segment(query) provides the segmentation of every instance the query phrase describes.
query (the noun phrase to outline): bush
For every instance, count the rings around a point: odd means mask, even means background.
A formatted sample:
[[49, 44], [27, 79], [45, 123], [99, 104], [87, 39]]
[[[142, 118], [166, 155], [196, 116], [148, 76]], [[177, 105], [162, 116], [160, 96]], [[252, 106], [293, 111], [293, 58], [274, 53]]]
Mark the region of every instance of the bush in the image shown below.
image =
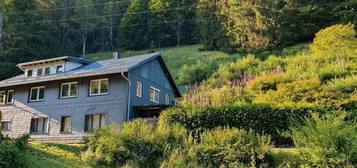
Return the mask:
[[230, 129], [216, 129], [212, 131], [208, 131], [203, 133], [201, 137], [201, 141], [197, 145], [192, 145], [189, 151], [189, 155], [193, 160], [197, 160], [198, 163], [204, 167], [258, 167], [266, 163], [266, 157], [270, 149], [270, 137], [266, 136], [262, 136], [258, 135], [251, 131], [240, 130], [235, 128]]
[[165, 153], [170, 153], [174, 148], [179, 146], [184, 140], [186, 135], [185, 130], [181, 127], [172, 126], [155, 130], [153, 126], [148, 124], [146, 120], [137, 120], [123, 124], [120, 129], [115, 125], [96, 131], [87, 144], [87, 151], [81, 154], [83, 159], [94, 163], [112, 166], [118, 166], [135, 167], [135, 165], [141, 167], [157, 167], [161, 159]]
[[0, 133], [0, 167], [3, 168], [16, 168], [23, 167], [26, 165], [25, 160], [23, 156], [23, 153], [27, 146], [29, 137], [28, 135], [24, 135], [18, 138], [14, 139], [4, 136]]
[[323, 115], [313, 113], [311, 118], [306, 118], [304, 125], [297, 121], [291, 126], [289, 135], [294, 141], [294, 143], [298, 149], [299, 156], [304, 163], [309, 167], [353, 167], [352, 165], [357, 163], [357, 126], [355, 122], [346, 121], [347, 114], [343, 112], [336, 112]]
[[160, 115], [159, 125], [166, 125], [179, 124], [186, 128], [188, 131], [198, 133], [208, 129], [214, 129], [218, 127], [229, 127], [242, 128], [247, 130], [252, 129], [258, 133], [263, 133], [271, 135], [273, 141], [278, 145], [287, 145], [292, 144], [290, 140], [281, 136], [280, 132], [288, 129], [289, 124], [289, 118], [297, 118], [305, 116], [311, 111], [322, 113], [325, 113], [324, 109], [312, 107], [292, 107], [284, 106], [286, 107], [273, 108], [267, 105], [259, 104], [242, 104], [244, 105], [216, 107], [194, 108], [173, 108], [165, 111]]

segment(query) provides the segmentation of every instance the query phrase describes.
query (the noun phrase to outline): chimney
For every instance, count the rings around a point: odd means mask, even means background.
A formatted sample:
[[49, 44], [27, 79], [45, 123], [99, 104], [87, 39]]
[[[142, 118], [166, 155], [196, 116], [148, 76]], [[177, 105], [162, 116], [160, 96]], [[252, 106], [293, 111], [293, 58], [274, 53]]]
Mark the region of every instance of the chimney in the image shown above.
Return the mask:
[[113, 59], [119, 59], [120, 57], [120, 56], [119, 52], [113, 52]]

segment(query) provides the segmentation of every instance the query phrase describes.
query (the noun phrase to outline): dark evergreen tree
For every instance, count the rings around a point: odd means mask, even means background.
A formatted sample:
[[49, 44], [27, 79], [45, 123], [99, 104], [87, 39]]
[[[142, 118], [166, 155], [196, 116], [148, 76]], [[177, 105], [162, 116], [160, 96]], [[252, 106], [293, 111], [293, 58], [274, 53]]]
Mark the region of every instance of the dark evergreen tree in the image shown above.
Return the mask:
[[148, 48], [149, 43], [148, 42], [148, 27], [147, 23], [148, 17], [148, 4], [147, 0], [133, 0], [131, 4], [129, 6], [125, 14], [120, 23], [119, 30], [118, 43], [120, 47], [120, 48], [129, 50], [144, 49]]

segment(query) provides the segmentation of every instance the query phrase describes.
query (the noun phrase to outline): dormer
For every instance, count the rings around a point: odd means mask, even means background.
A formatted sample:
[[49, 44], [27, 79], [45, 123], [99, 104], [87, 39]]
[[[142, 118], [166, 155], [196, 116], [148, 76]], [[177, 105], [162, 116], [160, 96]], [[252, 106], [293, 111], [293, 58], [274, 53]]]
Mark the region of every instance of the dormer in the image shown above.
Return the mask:
[[59, 57], [50, 59], [35, 61], [31, 62], [21, 63], [17, 65], [20, 69], [24, 71], [26, 77], [35, 77], [39, 76], [50, 75], [65, 72], [67, 72], [79, 67], [95, 62], [88, 59], [81, 58], [69, 56], [65, 56], [63, 57]]

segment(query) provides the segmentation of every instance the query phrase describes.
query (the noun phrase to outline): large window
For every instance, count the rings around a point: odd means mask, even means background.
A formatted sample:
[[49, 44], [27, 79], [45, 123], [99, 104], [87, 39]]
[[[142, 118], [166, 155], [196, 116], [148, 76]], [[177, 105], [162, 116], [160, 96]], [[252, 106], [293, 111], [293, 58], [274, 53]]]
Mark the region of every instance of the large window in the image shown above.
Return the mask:
[[142, 97], [142, 83], [141, 82], [137, 82], [136, 87], [136, 96], [141, 97]]
[[160, 90], [157, 89], [153, 87], [151, 87], [150, 90], [150, 101], [152, 101], [156, 103], [159, 103], [159, 98]]
[[106, 125], [106, 121], [105, 114], [98, 114], [94, 115], [86, 115], [85, 120], [85, 131], [89, 131], [98, 129], [105, 126]]
[[107, 79], [99, 79], [97, 80], [92, 80], [90, 83], [90, 94], [91, 96], [95, 95], [99, 95], [108, 94], [109, 92], [109, 80]]
[[63, 133], [67, 133], [71, 132], [71, 117], [67, 116], [65, 116], [61, 118], [61, 127], [60, 131]]
[[10, 129], [10, 122], [8, 121], [4, 121], [0, 123], [0, 130], [5, 131], [9, 131]]
[[30, 102], [41, 101], [43, 101], [45, 98], [45, 87], [43, 86], [41, 87], [35, 87], [31, 88], [30, 93]]
[[32, 118], [31, 120], [30, 133], [47, 133], [47, 130], [48, 118], [44, 117], [40, 117], [42, 118]]
[[0, 91], [0, 104], [5, 104], [6, 96], [6, 92], [4, 91]]
[[13, 98], [14, 94], [14, 90], [8, 90], [6, 99], [6, 103], [9, 104], [13, 103], [14, 102]]
[[66, 98], [77, 97], [78, 89], [78, 84], [77, 82], [73, 82], [71, 83], [65, 83], [61, 85], [61, 96], [59, 97], [63, 98]]

